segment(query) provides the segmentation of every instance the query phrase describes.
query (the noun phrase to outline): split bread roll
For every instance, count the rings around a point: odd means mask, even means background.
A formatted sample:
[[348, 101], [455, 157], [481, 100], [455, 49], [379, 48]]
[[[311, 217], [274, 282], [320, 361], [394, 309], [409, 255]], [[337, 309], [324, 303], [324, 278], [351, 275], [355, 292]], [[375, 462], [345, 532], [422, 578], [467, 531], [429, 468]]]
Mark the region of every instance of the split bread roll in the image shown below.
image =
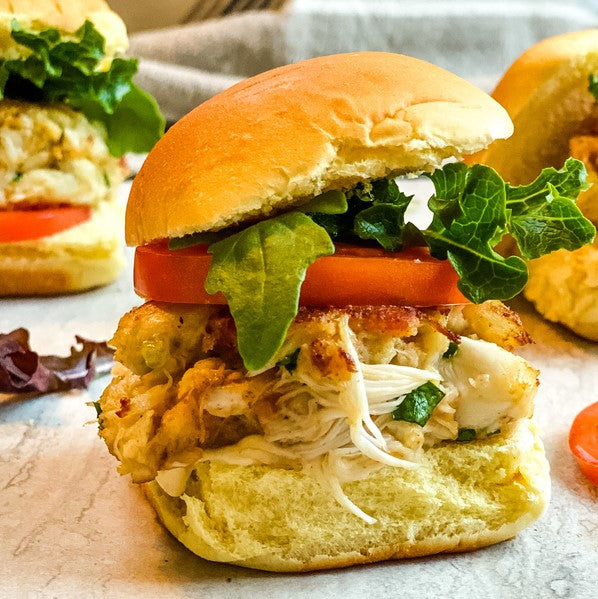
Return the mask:
[[[495, 141], [487, 150], [472, 157], [470, 162], [480, 162], [495, 168], [504, 179], [514, 184], [530, 183], [544, 167], [560, 168], [569, 156], [582, 160], [588, 172], [588, 181], [594, 186], [581, 194], [577, 203], [583, 213], [594, 225], [598, 225], [598, 112], [595, 98], [588, 90], [590, 74], [598, 74], [598, 29], [560, 35], [543, 40], [523, 53], [507, 71], [491, 95], [506, 108], [513, 121], [516, 132], [508, 139]], [[572, 252], [561, 250], [529, 262], [529, 281], [524, 293], [526, 298], [533, 302], [540, 313], [549, 320], [561, 323], [581, 336], [598, 342], [598, 240], [592, 244]]]
[[191, 551], [207, 559], [271, 571], [301, 571], [331, 568], [390, 559], [415, 557], [437, 553], [466, 551], [510, 539], [538, 518], [546, 508], [550, 486], [548, 467], [537, 431], [530, 421], [524, 421], [510, 438], [498, 436], [475, 442], [437, 446], [426, 451], [419, 468], [407, 471], [386, 467], [366, 479], [348, 484], [345, 489], [351, 500], [361, 505], [379, 521], [369, 525], [346, 511], [311, 477], [294, 471], [255, 466], [237, 466], [203, 463], [195, 471], [195, 478], [182, 497], [171, 497], [155, 482], [144, 485], [145, 492], [166, 528]]

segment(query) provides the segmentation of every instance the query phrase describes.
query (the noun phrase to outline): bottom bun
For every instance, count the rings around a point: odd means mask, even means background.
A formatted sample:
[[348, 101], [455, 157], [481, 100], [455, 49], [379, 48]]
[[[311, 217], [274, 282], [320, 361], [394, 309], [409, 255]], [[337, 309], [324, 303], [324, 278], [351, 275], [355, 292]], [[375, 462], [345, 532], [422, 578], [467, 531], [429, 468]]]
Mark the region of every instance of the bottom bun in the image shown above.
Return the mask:
[[124, 267], [123, 244], [122, 236], [123, 220], [122, 208], [116, 204], [103, 202], [94, 212], [88, 221], [57, 234], [36, 240], [7, 243], [0, 243], [0, 296], [21, 295], [50, 295], [81, 291], [108, 284], [116, 279]]
[[167, 529], [190, 550], [205, 559], [272, 571], [309, 571], [391, 559], [406, 558], [444, 552], [466, 551], [512, 538], [541, 515], [547, 504], [550, 486], [549, 471], [542, 445], [531, 422], [525, 420], [510, 437], [494, 436], [482, 441], [443, 444], [426, 450], [420, 467], [412, 470], [385, 467], [365, 479], [344, 485], [344, 490], [352, 501], [377, 520], [376, 524], [368, 524], [343, 508], [312, 478], [302, 473], [265, 466], [236, 466], [206, 462], [198, 463], [182, 497], [171, 497], [154, 481], [144, 485], [146, 494]]
[[524, 292], [525, 297], [534, 304], [538, 312], [551, 321], [561, 323], [580, 336], [598, 342], [598, 239], [592, 244], [571, 252], [560, 250], [529, 262], [529, 280]]

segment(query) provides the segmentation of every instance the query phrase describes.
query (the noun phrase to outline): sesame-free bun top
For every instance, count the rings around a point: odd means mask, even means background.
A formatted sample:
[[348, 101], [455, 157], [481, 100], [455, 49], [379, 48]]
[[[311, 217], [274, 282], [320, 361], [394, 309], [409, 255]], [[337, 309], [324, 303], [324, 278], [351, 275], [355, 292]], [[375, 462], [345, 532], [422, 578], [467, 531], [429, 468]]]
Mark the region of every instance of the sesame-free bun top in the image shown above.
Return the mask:
[[483, 92], [457, 76], [427, 62], [394, 53], [364, 52], [320, 57], [271, 70], [241, 82], [197, 107], [173, 126], [154, 147], [134, 181], [127, 209], [126, 238], [129, 245], [141, 245], [157, 239], [176, 237], [195, 232], [218, 229], [300, 203], [325, 190], [350, 186], [360, 181], [433, 169], [447, 158], [476, 152], [497, 138], [507, 137], [512, 131], [511, 121], [502, 107]]
[[123, 52], [129, 47], [125, 24], [119, 16], [111, 10], [104, 0], [0, 0], [0, 58], [15, 59], [25, 56], [29, 52], [11, 38], [11, 23], [14, 18], [20, 26], [28, 30], [39, 31], [50, 28], [58, 28], [62, 34], [72, 33], [77, 30], [86, 20], [90, 20], [105, 39], [105, 52], [108, 59], [112, 59], [115, 55]]
[[491, 95], [508, 111], [515, 127], [515, 133], [507, 140], [496, 141], [487, 150], [471, 158], [489, 165], [496, 169], [504, 179], [514, 184], [528, 183], [546, 166], [560, 167], [569, 155], [569, 140], [572, 136], [584, 133], [587, 120], [595, 104], [595, 100], [588, 90], [588, 76], [592, 73], [598, 74], [598, 28], [549, 37], [526, 50], [508, 69]]

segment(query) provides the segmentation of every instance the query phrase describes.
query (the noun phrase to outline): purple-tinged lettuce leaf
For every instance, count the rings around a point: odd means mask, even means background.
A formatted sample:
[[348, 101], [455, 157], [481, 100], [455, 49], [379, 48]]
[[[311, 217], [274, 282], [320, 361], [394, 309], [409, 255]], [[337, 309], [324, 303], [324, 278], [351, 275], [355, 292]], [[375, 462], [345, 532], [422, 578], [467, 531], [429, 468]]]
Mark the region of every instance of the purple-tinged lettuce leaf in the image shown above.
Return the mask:
[[30, 348], [28, 331], [22, 327], [7, 334], [0, 334], [0, 393], [43, 393], [87, 388], [96, 373], [108, 371], [112, 363], [113, 350], [109, 348], [105, 342], [94, 342], [76, 335], [77, 346], [72, 348], [69, 356], [63, 357], [51, 355], [41, 356]]

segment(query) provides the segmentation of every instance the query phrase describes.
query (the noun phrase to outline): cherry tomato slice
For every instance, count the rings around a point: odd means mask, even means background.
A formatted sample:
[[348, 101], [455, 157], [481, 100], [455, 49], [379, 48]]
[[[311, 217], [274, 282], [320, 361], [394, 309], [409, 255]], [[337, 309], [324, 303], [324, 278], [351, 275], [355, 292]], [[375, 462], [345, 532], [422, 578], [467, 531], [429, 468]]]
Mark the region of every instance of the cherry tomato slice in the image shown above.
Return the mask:
[[582, 472], [593, 484], [598, 485], [598, 402], [587, 407], [578, 414], [574, 420], [569, 435], [569, 447], [576, 459]]

